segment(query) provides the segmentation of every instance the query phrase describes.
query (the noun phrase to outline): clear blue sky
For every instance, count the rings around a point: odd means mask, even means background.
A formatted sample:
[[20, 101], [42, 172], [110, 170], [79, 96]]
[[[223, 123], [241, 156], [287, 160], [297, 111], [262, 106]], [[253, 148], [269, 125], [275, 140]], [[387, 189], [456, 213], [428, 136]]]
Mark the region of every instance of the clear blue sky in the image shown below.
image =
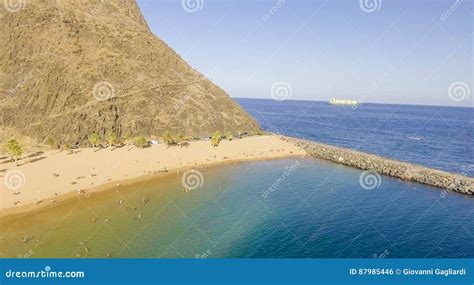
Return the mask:
[[[473, 68], [473, 1], [397, 0], [366, 0], [377, 5], [378, 9], [370, 13], [364, 11], [359, 0], [342, 1], [294, 0], [187, 0], [198, 4], [200, 9], [190, 13], [194, 6], [182, 4], [182, 0], [137, 0], [152, 31], [180, 54], [186, 61], [229, 93], [232, 97], [271, 98], [271, 88], [274, 83], [284, 81], [292, 87], [291, 99], [302, 100], [327, 100], [333, 97], [353, 99], [369, 102], [435, 105], [472, 106], [474, 101]], [[452, 83], [459, 81], [468, 85], [469, 97], [464, 94], [461, 100], [451, 100], [448, 90]]]

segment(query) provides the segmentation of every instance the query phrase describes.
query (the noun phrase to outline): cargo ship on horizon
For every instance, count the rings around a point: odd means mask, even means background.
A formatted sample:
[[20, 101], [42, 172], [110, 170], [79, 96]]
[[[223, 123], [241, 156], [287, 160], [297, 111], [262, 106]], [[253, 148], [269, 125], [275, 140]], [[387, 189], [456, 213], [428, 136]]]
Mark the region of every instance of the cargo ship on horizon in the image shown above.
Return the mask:
[[348, 105], [355, 106], [359, 105], [359, 102], [355, 100], [337, 99], [333, 98], [328, 101], [328, 104], [335, 105]]

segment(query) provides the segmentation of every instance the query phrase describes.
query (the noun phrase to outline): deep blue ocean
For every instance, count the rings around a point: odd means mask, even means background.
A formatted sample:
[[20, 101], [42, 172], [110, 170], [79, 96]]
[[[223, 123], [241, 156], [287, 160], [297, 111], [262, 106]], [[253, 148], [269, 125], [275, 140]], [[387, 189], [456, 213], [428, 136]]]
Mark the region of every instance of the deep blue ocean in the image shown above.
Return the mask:
[[474, 177], [474, 108], [465, 108], [433, 106], [395, 105], [377, 104], [363, 104], [354, 109], [350, 107], [329, 105], [324, 102], [304, 101], [289, 101], [279, 102], [272, 100], [244, 99], [237, 99], [237, 102], [259, 122], [264, 130], [291, 136], [358, 150], [451, 172], [462, 174]]

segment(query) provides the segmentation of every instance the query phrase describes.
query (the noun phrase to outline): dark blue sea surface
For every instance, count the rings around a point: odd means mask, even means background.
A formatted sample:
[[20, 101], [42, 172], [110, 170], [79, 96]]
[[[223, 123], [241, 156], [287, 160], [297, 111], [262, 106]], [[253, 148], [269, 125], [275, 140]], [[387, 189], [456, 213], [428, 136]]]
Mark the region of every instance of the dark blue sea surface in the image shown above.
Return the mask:
[[289, 101], [279, 102], [272, 100], [248, 99], [237, 99], [238, 103], [247, 111], [256, 118], [264, 130], [362, 151], [380, 155], [386, 157], [418, 164], [442, 170], [474, 177], [474, 108], [375, 104], [363, 104], [357, 107], [328, 105], [324, 102], [302, 101]]

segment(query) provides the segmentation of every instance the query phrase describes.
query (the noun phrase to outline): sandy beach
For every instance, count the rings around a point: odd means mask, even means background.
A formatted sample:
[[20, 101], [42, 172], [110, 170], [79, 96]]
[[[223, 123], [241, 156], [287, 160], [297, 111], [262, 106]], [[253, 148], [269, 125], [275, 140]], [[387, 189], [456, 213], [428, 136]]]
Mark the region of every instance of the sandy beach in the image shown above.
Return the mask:
[[73, 154], [57, 150], [25, 154], [21, 160], [18, 166], [7, 157], [3, 156], [0, 162], [0, 176], [2, 180], [0, 187], [1, 200], [0, 205], [1, 215], [24, 212], [51, 205], [63, 199], [97, 191], [116, 188], [128, 183], [149, 176], [163, 175], [192, 168], [251, 160], [280, 158], [306, 155], [306, 151], [276, 136], [257, 136], [227, 141], [222, 141], [218, 147], [213, 147], [209, 141], [195, 141], [184, 147], [161, 144], [152, 145], [148, 148], [142, 149], [129, 145], [116, 149], [106, 148], [94, 150], [90, 148], [79, 149]]

